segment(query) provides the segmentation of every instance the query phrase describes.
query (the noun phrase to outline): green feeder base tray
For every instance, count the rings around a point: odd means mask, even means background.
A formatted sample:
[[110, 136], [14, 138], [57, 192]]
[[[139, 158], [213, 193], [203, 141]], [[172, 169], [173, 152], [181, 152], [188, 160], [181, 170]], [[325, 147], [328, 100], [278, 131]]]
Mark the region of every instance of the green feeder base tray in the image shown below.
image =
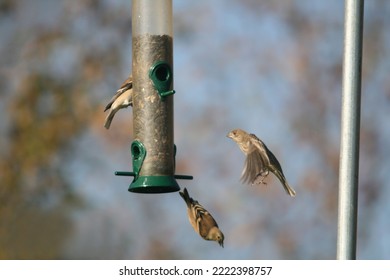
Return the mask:
[[176, 180], [173, 176], [140, 176], [130, 184], [128, 191], [138, 193], [164, 193], [175, 192], [181, 190]]

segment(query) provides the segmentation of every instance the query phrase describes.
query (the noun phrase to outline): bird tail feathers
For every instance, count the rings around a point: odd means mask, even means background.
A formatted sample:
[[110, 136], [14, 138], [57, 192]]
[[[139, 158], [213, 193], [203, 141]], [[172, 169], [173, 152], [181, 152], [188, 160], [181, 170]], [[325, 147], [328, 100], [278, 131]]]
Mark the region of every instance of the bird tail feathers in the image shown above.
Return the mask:
[[284, 175], [280, 170], [276, 169], [272, 170], [271, 170], [280, 181], [282, 184], [285, 190], [290, 196], [294, 197], [296, 194], [295, 190], [289, 185]]
[[109, 129], [112, 121], [115, 114], [115, 112], [114, 111], [110, 111], [105, 120], [104, 128], [105, 127], [107, 129]]
[[184, 188], [183, 192], [179, 192], [180, 195], [183, 199], [189, 208], [189, 206], [190, 206], [192, 202], [192, 198], [190, 197], [188, 192], [186, 188]]

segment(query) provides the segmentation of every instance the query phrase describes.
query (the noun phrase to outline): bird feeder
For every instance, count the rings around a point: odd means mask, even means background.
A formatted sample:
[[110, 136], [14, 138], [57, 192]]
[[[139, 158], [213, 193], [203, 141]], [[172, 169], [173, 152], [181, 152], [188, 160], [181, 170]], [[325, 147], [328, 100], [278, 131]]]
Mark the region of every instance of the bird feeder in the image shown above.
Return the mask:
[[146, 193], [160, 193], [173, 192], [181, 189], [175, 179], [192, 179], [192, 176], [182, 175], [175, 175], [175, 162], [176, 148], [174, 144], [173, 105], [173, 60], [172, 0], [133, 0], [132, 5], [132, 55], [133, 63], [132, 67], [133, 85], [133, 122], [134, 140], [131, 145], [131, 151], [133, 167], [133, 172], [116, 172], [116, 175], [125, 176], [135, 176], [129, 187], [129, 192]]

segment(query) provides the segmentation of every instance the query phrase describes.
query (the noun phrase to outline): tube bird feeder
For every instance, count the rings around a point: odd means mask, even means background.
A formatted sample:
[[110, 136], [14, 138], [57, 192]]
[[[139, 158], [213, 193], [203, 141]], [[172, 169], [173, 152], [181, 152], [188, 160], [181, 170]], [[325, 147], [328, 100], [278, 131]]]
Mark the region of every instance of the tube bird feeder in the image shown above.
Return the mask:
[[192, 176], [180, 175], [175, 175], [175, 160], [176, 148], [174, 144], [173, 103], [173, 56], [172, 0], [133, 0], [132, 5], [132, 56], [133, 62], [132, 66], [133, 86], [133, 120], [134, 140], [131, 145], [131, 151], [133, 167], [133, 172], [116, 172], [116, 175], [127, 176], [135, 176], [129, 187], [129, 192], [146, 193], [160, 193], [173, 192], [181, 189], [175, 179], [192, 179]]

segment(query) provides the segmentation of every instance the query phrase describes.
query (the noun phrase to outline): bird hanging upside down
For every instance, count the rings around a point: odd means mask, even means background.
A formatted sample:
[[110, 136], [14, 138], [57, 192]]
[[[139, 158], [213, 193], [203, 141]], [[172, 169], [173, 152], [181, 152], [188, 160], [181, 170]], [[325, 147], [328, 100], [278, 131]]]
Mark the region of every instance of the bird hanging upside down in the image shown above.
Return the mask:
[[218, 242], [220, 246], [224, 246], [223, 241], [224, 243], [224, 236], [222, 232], [219, 228], [217, 223], [208, 211], [201, 205], [197, 201], [190, 197], [188, 192], [186, 188], [184, 188], [183, 192], [179, 192], [180, 195], [184, 200], [187, 206], [187, 212], [190, 223], [196, 232], [204, 239]]

